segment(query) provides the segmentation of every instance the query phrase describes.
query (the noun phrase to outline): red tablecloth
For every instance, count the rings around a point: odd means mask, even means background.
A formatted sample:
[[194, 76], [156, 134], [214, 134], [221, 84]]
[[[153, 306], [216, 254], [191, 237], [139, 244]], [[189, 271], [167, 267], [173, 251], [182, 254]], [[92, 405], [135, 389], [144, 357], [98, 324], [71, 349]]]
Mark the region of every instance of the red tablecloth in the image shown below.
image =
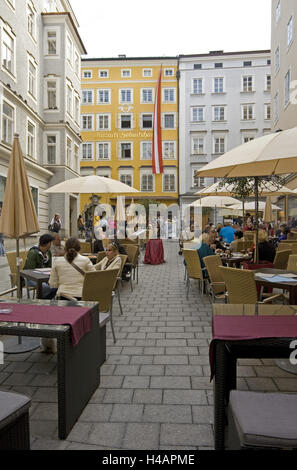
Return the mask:
[[144, 260], [145, 265], [146, 264], [151, 264], [155, 265], [164, 263], [164, 251], [162, 239], [151, 239], [147, 241]]
[[211, 381], [214, 375], [213, 364], [213, 353], [215, 340], [247, 340], [263, 338], [291, 338], [297, 337], [297, 315], [275, 316], [269, 315], [257, 316], [213, 315], [212, 326], [213, 336], [209, 350], [209, 355], [211, 371]]
[[73, 307], [40, 305], [9, 303], [4, 303], [0, 302], [0, 309], [11, 308], [13, 312], [6, 314], [0, 314], [0, 321], [5, 322], [13, 322], [32, 323], [54, 325], [71, 325], [72, 344], [75, 346], [85, 334], [91, 330], [91, 324], [92, 320], [91, 313], [91, 309], [86, 307]]

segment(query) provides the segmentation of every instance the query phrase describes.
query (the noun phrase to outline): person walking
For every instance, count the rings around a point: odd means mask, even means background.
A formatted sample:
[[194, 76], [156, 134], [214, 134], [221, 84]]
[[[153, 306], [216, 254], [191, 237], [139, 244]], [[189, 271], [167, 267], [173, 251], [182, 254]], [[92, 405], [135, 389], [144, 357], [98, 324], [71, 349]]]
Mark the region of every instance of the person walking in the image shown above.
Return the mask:
[[60, 216], [57, 212], [52, 219], [48, 228], [49, 228], [49, 231], [52, 232], [59, 233], [60, 230], [62, 226], [62, 222], [61, 221]]

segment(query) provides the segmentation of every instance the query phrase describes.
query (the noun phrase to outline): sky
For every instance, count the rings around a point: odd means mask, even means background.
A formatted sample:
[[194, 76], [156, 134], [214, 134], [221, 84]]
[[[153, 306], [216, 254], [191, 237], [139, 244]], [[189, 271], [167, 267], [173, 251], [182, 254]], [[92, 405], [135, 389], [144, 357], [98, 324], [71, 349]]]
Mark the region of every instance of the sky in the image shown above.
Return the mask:
[[93, 58], [114, 57], [124, 53], [127, 57], [171, 56], [206, 53], [212, 50], [222, 50], [226, 52], [270, 49], [271, 19], [271, 0], [142, 0], [70, 0], [73, 9], [80, 26], [79, 33], [87, 51], [87, 57]]

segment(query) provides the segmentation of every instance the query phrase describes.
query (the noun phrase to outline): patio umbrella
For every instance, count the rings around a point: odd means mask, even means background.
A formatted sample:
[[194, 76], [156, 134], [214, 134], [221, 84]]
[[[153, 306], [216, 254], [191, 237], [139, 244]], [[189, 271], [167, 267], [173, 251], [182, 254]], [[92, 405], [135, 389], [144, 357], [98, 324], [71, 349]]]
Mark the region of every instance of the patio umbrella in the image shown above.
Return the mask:
[[[259, 184], [259, 196], [270, 196], [274, 197], [290, 195], [296, 194], [297, 190], [291, 189], [283, 185], [279, 187], [275, 182], [267, 182]], [[235, 185], [226, 183], [221, 187], [219, 182], [217, 182], [195, 193], [195, 195], [199, 195], [203, 197], [206, 196], [228, 196], [234, 194], [233, 187]], [[254, 196], [254, 191], [250, 196]]]
[[271, 196], [267, 196], [266, 199], [265, 208], [264, 210], [263, 221], [268, 223], [273, 221], [272, 205], [271, 200]]
[[240, 203], [240, 201], [236, 199], [229, 196], [207, 196], [209, 197], [204, 197], [197, 200], [190, 204], [190, 207], [211, 207], [215, 209], [215, 218], [214, 222], [216, 223], [216, 209], [219, 208], [227, 208], [228, 205]]
[[[25, 165], [20, 145], [18, 134], [15, 134], [10, 158], [0, 222], [0, 232], [6, 237], [16, 239], [16, 267], [17, 297], [21, 299], [20, 265], [22, 260], [19, 255], [19, 240], [24, 239], [30, 235], [40, 231], [36, 212], [29, 184]], [[40, 344], [38, 339], [38, 344], [31, 338], [24, 338], [18, 337], [18, 344], [9, 351], [9, 344], [14, 342], [13, 338], [5, 342], [5, 352], [10, 353], [15, 353], [28, 351], [36, 348]]]
[[288, 174], [296, 172], [297, 160], [297, 126], [290, 129], [270, 134], [257, 138], [239, 146], [227, 152], [213, 161], [206, 165], [196, 172], [196, 176], [216, 177], [220, 178], [243, 177], [254, 177], [255, 187], [254, 193], [256, 201], [256, 241], [255, 260], [257, 263], [258, 257], [258, 216], [259, 176], [269, 176], [283, 174]]
[[[252, 201], [245, 204], [245, 210], [255, 210], [256, 208], [256, 201]], [[265, 210], [267, 203], [267, 199], [266, 202], [260, 201], [258, 203], [258, 211], [265, 212]], [[281, 210], [281, 207], [277, 206], [278, 205], [271, 204], [271, 199], [270, 201], [270, 205], [272, 210]], [[241, 208], [241, 201], [240, 203], [230, 206], [231, 209], [233, 209], [237, 210]]]

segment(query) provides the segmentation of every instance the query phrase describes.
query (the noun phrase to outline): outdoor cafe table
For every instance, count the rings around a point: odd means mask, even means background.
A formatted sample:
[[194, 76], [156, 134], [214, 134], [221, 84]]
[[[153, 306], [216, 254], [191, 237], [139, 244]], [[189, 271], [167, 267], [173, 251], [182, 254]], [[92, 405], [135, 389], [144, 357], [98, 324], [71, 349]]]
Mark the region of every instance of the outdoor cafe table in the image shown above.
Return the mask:
[[[102, 329], [99, 324], [98, 302], [76, 302], [41, 300], [37, 301], [24, 300], [7, 302], [3, 300], [0, 304], [0, 308], [11, 308], [13, 312], [4, 314], [0, 312], [0, 335], [18, 335], [57, 339], [57, 376], [58, 382], [57, 386], [58, 398], [58, 431], [60, 439], [66, 439], [70, 431], [94, 392], [100, 384], [100, 363], [102, 363]], [[4, 354], [5, 352], [5, 338], [4, 341]], [[36, 320], [39, 315], [40, 319]]]
[[213, 304], [212, 339], [209, 350], [209, 354], [211, 373], [211, 380], [214, 379], [214, 416], [215, 450], [223, 450], [225, 445], [225, 432], [226, 416], [229, 394], [232, 389], [236, 389], [236, 373], [237, 359], [244, 358], [269, 358], [273, 359], [280, 358], [289, 358], [291, 352], [290, 345], [291, 341], [297, 338], [297, 306], [286, 305], [236, 304]]
[[149, 239], [147, 243], [146, 242], [146, 247], [144, 260], [144, 264], [150, 264], [155, 265], [164, 263], [164, 252], [163, 243], [162, 239]]
[[251, 254], [233, 253], [229, 256], [229, 257], [224, 254], [220, 255], [223, 264], [227, 264], [229, 266], [238, 265], [243, 262], [246, 261], [250, 260], [252, 257], [252, 255]]
[[[277, 288], [287, 290], [289, 293], [289, 305], [297, 305], [297, 271], [290, 271], [278, 269], [268, 268], [260, 268], [255, 270], [254, 269], [256, 285], [263, 286], [273, 288]], [[290, 273], [296, 275], [295, 281], [290, 282], [286, 281], [285, 278], [281, 279], [283, 274], [288, 275]], [[256, 276], [259, 273], [264, 274], [273, 274], [274, 276], [270, 278], [263, 279], [263, 277]]]
[[36, 282], [36, 295], [38, 299], [42, 299], [42, 283], [44, 282], [48, 282], [50, 275], [50, 270], [49, 268], [46, 268], [42, 269], [31, 269], [21, 270], [20, 273], [21, 278], [24, 278]]

